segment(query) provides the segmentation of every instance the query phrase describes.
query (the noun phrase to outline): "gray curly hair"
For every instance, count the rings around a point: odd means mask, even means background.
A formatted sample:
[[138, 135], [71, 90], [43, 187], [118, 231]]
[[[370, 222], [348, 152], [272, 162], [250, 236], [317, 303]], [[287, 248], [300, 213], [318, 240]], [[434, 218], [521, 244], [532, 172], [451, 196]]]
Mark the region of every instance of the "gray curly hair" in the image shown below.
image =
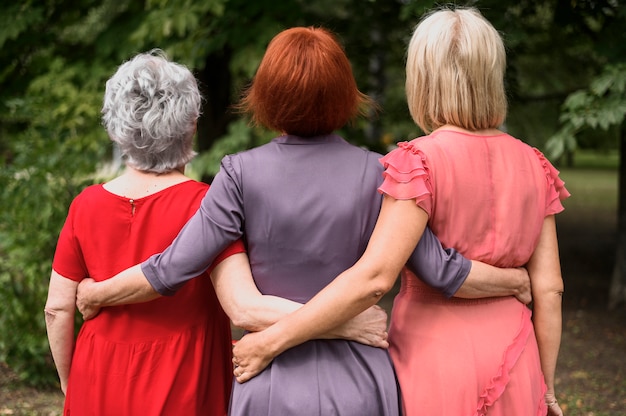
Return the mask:
[[197, 120], [200, 114], [201, 97], [195, 77], [185, 66], [169, 61], [161, 50], [156, 49], [149, 52], [139, 54], [119, 67], [116, 73], [107, 81], [102, 112], [102, 121], [111, 139], [118, 144], [127, 165], [142, 171], [164, 173], [185, 165], [195, 156], [192, 140], [196, 130]]

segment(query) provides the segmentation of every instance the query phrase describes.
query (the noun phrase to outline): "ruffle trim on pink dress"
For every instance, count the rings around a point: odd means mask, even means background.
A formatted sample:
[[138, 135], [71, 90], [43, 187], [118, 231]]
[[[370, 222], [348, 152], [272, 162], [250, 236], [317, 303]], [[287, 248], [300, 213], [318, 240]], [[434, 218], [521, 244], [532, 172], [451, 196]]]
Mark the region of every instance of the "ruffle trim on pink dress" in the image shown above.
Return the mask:
[[542, 152], [535, 148], [533, 148], [543, 167], [545, 172], [549, 187], [546, 202], [546, 215], [550, 215], [558, 213], [564, 210], [564, 208], [561, 201], [569, 197], [570, 194], [565, 187], [564, 183], [559, 176], [559, 172], [545, 157]]
[[[475, 414], [475, 416], [485, 416], [488, 410], [503, 393], [510, 379], [510, 372], [523, 352], [532, 329], [531, 313], [529, 309], [524, 306], [521, 318], [520, 328], [512, 343], [507, 348], [503, 356], [503, 359], [497, 374], [484, 389], [480, 396]], [[542, 408], [543, 401], [541, 399], [537, 415], [540, 415], [542, 411], [547, 410]], [[545, 383], [543, 383], [543, 389], [541, 397], [545, 394], [546, 388]]]
[[417, 204], [424, 209], [430, 214], [431, 210], [431, 186], [429, 178], [429, 173], [424, 154], [409, 142], [399, 142], [398, 148], [379, 159], [385, 170], [383, 174], [384, 180], [382, 185], [378, 188], [379, 192], [386, 194], [396, 199], [401, 200], [415, 199]]

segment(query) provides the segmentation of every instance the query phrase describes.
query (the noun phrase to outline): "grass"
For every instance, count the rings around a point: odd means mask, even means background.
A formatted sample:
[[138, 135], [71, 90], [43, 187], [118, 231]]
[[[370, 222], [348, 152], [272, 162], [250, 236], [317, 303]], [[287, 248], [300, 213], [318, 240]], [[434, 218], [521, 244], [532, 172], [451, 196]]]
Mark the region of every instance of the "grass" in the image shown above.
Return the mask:
[[616, 170], [568, 169], [562, 169], [560, 177], [564, 180], [566, 188], [573, 195], [564, 202], [565, 210], [564, 215], [571, 216], [569, 214], [586, 218], [599, 215], [605, 215], [616, 216], [617, 211], [618, 191], [618, 174]]

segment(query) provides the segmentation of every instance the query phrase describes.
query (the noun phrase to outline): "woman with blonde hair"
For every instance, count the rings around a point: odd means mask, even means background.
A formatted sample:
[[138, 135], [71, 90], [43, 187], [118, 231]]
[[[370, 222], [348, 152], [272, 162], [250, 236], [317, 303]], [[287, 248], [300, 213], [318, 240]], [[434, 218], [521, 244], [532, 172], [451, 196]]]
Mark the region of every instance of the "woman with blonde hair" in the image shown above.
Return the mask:
[[501, 267], [528, 267], [533, 297], [532, 321], [530, 309], [510, 296], [485, 299], [446, 298], [423, 283], [407, 269], [402, 270], [402, 287], [394, 302], [389, 333], [390, 351], [399, 380], [405, 415], [562, 415], [555, 398], [554, 379], [561, 334], [561, 300], [563, 289], [554, 214], [563, 211], [562, 200], [570, 196], [554, 168], [539, 151], [497, 129], [504, 122], [507, 107], [504, 87], [505, 49], [499, 34], [476, 9], [441, 9], [425, 16], [415, 30], [408, 49], [406, 90], [411, 116], [427, 135], [402, 144], [382, 159], [386, 176], [380, 190], [384, 195], [380, 216], [367, 248], [360, 260], [298, 311], [265, 330], [243, 337], [233, 352], [245, 376], [237, 378], [241, 383], [252, 377], [277, 354], [312, 337], [369, 306], [391, 288], [413, 247], [428, 224], [446, 247], [455, 247], [465, 256]]

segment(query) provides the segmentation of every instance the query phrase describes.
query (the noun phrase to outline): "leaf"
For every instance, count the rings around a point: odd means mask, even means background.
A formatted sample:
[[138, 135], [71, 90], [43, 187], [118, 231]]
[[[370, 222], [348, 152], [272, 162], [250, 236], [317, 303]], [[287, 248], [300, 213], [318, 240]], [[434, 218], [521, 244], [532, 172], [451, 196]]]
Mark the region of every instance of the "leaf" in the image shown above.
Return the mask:
[[10, 5], [0, 7], [0, 49], [7, 40], [16, 38], [31, 27], [43, 21], [43, 9], [39, 7], [28, 7], [17, 2]]

